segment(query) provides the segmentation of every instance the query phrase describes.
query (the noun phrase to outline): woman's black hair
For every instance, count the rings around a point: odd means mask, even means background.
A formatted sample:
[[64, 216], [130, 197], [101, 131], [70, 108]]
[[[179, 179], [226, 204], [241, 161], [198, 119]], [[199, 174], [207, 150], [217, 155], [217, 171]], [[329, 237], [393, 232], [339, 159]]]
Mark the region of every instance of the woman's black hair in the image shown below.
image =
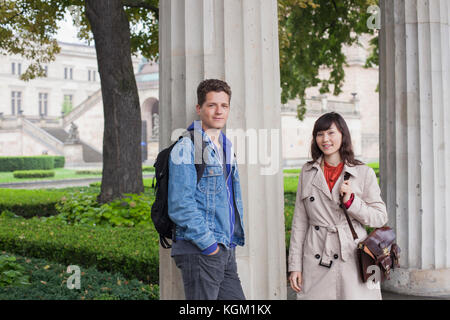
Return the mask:
[[317, 159], [321, 157], [323, 153], [318, 146], [316, 141], [317, 133], [321, 131], [325, 131], [329, 129], [333, 123], [334, 123], [339, 131], [342, 135], [342, 143], [339, 151], [341, 158], [347, 165], [352, 166], [364, 164], [364, 163], [354, 158], [354, 154], [350, 132], [346, 123], [343, 117], [339, 114], [335, 112], [331, 112], [323, 115], [318, 119], [316, 121], [313, 130], [313, 136], [311, 144], [311, 153], [313, 160], [308, 163], [312, 163], [311, 164], [317, 161]]

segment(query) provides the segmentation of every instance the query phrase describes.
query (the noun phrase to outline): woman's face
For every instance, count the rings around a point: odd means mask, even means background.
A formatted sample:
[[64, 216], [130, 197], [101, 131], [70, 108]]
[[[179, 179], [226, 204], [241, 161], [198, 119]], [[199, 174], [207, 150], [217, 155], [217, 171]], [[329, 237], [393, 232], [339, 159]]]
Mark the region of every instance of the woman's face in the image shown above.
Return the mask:
[[319, 148], [323, 153], [324, 155], [329, 156], [333, 155], [334, 153], [339, 152], [342, 142], [342, 135], [340, 131], [339, 131], [336, 126], [333, 122], [329, 129], [322, 131], [317, 132], [316, 138], [316, 142]]

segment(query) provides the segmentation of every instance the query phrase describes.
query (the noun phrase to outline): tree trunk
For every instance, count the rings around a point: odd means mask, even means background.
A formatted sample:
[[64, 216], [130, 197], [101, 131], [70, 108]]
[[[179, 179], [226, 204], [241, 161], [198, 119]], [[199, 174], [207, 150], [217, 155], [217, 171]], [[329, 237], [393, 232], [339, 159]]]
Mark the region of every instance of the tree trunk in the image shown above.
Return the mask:
[[138, 193], [143, 192], [141, 147], [141, 113], [137, 87], [132, 64], [131, 56], [129, 23], [123, 8], [121, 0], [85, 0], [86, 12], [94, 37], [98, 63], [103, 101], [104, 117], [103, 160], [103, 171], [101, 191], [97, 201], [104, 203], [120, 197], [125, 193]]

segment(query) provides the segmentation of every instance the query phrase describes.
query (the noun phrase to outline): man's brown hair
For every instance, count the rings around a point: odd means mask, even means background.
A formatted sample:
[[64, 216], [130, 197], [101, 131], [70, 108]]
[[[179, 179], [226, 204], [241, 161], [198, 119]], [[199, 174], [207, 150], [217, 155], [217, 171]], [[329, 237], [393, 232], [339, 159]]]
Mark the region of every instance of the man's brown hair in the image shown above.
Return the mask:
[[206, 95], [210, 92], [214, 91], [215, 92], [224, 92], [228, 94], [230, 102], [231, 100], [231, 89], [227, 83], [223, 81], [216, 79], [209, 79], [202, 81], [198, 86], [197, 91], [197, 95], [198, 103], [201, 107], [205, 101], [206, 99]]

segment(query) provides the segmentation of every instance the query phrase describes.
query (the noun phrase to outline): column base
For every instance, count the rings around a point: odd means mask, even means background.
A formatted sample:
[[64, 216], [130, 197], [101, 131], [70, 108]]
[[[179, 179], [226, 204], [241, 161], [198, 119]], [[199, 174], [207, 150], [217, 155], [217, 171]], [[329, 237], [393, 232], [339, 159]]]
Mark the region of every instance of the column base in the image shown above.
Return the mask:
[[411, 269], [399, 268], [394, 270], [391, 274], [390, 280], [386, 280], [381, 286], [383, 290], [402, 294], [420, 296], [432, 296], [436, 297], [445, 296], [450, 296], [450, 268], [442, 269], [433, 269], [429, 270]]

